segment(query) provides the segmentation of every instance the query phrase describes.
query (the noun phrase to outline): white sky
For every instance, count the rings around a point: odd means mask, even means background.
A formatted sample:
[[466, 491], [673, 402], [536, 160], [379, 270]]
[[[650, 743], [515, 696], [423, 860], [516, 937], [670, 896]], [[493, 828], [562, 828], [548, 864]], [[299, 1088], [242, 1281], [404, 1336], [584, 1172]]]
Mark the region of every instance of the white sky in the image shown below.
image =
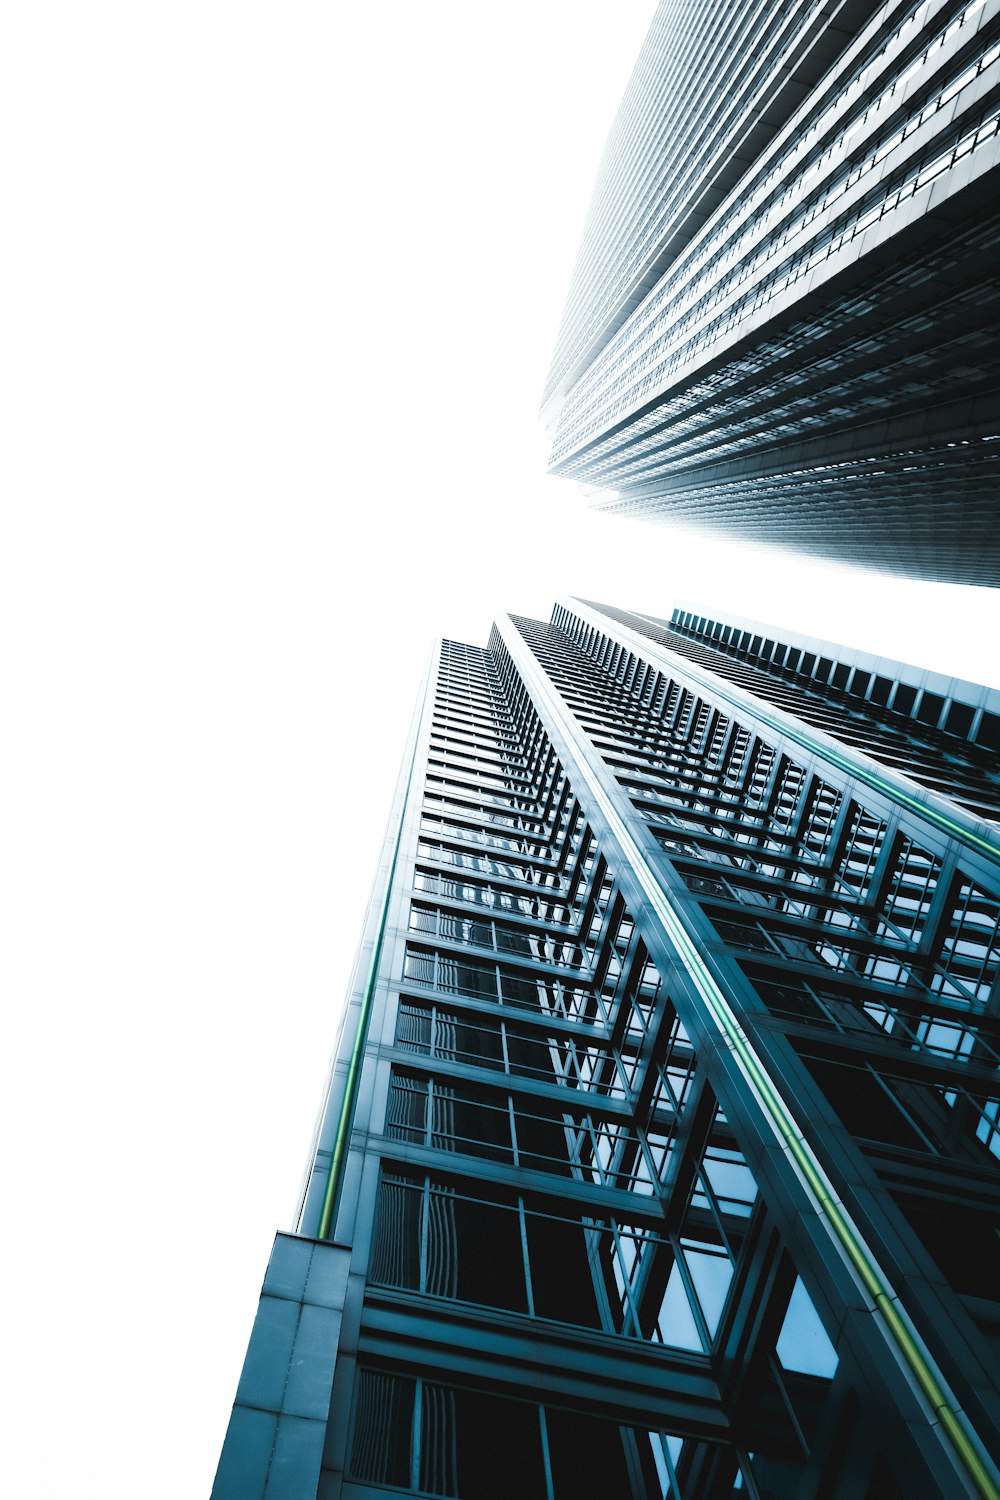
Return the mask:
[[8, 1017], [2, 1095], [7, 1146], [9, 1390], [8, 1494], [151, 1499], [208, 1494], [274, 1230], [289, 1223], [420, 670], [437, 633], [485, 643], [491, 617], [507, 609], [547, 616], [554, 596], [570, 592], [665, 614], [679, 596], [980, 679], [995, 678], [996, 602], [992, 593], [881, 580], [593, 514], [570, 486], [547, 478], [535, 414], [600, 149], [654, 7], [651, 0], [366, 5], [37, 0], [8, 14], [0, 67], [1, 286], [0, 617], [1, 976]]

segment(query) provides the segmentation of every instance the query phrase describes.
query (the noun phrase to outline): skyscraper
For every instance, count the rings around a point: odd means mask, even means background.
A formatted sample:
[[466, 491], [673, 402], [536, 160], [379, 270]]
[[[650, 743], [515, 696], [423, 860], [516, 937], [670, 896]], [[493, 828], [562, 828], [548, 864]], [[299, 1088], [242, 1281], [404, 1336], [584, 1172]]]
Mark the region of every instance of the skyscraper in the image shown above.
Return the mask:
[[1000, 1496], [997, 1241], [1000, 1224], [1000, 776], [992, 753], [1000, 695], [889, 662], [679, 611], [672, 623], [570, 600], [545, 623], [507, 616], [484, 649], [446, 641], [436, 655], [408, 744], [342, 1034], [293, 1233], [277, 1237], [214, 1490], [214, 1500], [360, 1500], [391, 1492], [476, 1500], [611, 1497], [891, 1500], [895, 1496]]
[[717, 5], [661, 0], [605, 149], [543, 401], [552, 437], [551, 470], [610, 493], [601, 506], [618, 514], [708, 526], [779, 546], [919, 577], [980, 584], [1000, 584], [1000, 539], [995, 498], [1000, 468], [997, 251], [1000, 240], [1000, 17], [993, 0], [892, 0], [874, 5], [852, 0], [735, 0]]

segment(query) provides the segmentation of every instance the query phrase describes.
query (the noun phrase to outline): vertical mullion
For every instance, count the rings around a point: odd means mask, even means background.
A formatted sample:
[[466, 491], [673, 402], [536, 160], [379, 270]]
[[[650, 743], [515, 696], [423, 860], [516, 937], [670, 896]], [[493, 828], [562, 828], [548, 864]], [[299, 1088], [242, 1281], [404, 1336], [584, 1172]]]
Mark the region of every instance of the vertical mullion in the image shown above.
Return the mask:
[[420, 1467], [423, 1391], [423, 1378], [417, 1377], [415, 1383], [414, 1403], [411, 1434], [410, 1467], [410, 1488], [415, 1491], [420, 1490]]
[[555, 1500], [545, 1408], [540, 1403], [537, 1408], [539, 1420], [546, 1492], [546, 1500]]
[[526, 1290], [528, 1314], [533, 1319], [536, 1315], [534, 1300], [526, 1222], [526, 1214], [523, 1197], [518, 1194], [517, 1207], [522, 1254], [522, 1264]]
[[421, 1210], [418, 1283], [420, 1292], [425, 1294], [427, 1286], [427, 1266], [430, 1208], [431, 1180], [429, 1176], [425, 1175], [421, 1189]]

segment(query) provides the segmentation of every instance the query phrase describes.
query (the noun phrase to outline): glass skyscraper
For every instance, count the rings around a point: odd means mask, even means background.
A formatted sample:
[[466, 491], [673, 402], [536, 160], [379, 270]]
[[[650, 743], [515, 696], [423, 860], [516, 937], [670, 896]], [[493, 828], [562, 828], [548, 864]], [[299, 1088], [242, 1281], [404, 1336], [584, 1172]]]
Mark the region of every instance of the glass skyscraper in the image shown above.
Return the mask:
[[995, 501], [1000, 473], [1000, 284], [996, 274], [1000, 229], [1000, 12], [994, 0], [888, 0], [884, 4], [807, 0], [661, 0], [605, 150], [543, 401], [552, 439], [551, 470], [610, 493], [601, 506], [618, 514], [705, 525], [775, 545], [912, 576], [977, 584], [1000, 584], [1000, 538]]
[[669, 622], [574, 600], [555, 607], [550, 624], [512, 616], [497, 622], [487, 649], [445, 641], [436, 654], [414, 723], [295, 1230], [275, 1243], [217, 1478], [213, 1500], [372, 1500], [389, 1493], [469, 1499], [878, 1500], [938, 1496], [997, 1498], [1000, 1443], [1000, 1072], [1000, 776], [997, 769], [1000, 693], [817, 642], [678, 610]]

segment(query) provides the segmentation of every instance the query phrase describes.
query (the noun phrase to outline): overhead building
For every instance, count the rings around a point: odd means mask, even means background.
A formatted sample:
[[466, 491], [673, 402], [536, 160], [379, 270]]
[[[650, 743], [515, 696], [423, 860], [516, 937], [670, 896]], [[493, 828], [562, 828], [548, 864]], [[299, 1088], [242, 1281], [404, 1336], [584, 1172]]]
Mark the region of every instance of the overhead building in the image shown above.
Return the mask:
[[551, 470], [607, 493], [600, 506], [617, 514], [708, 527], [776, 546], [908, 576], [975, 584], [1000, 584], [1000, 537], [996, 499], [1000, 477], [1000, 278], [1000, 9], [995, 0], [892, 0], [883, 4], [805, 0], [662, 0], [606, 145], [542, 405], [552, 438]]

